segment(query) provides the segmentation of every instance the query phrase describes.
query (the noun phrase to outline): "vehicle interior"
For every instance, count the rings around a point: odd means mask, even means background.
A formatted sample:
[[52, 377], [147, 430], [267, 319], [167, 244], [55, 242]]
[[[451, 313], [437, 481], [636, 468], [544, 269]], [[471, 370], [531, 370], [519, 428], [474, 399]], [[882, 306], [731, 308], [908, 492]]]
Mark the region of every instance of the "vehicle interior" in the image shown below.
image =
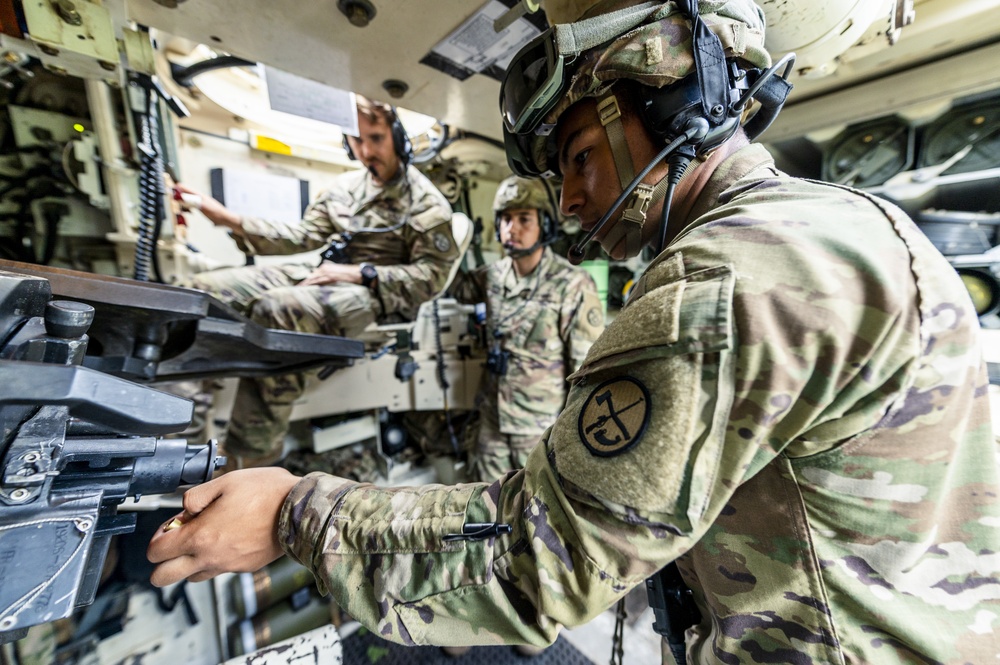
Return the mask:
[[[449, 277], [493, 262], [503, 254], [493, 232], [492, 196], [509, 173], [498, 103], [502, 75], [517, 50], [548, 28], [559, 2], [531, 0], [404, 2], [385, 0], [310, 0], [293, 4], [259, 0], [0, 0], [0, 277], [1, 370], [10, 376], [7, 397], [0, 391], [5, 486], [0, 487], [0, 525], [5, 529], [45, 516], [10, 498], [9, 478], [30, 473], [9, 466], [32, 406], [56, 405], [47, 426], [61, 432], [84, 411], [102, 424], [101, 436], [128, 439], [118, 471], [130, 474], [144, 455], [177, 469], [170, 481], [100, 485], [89, 508], [103, 526], [73, 566], [62, 604], [21, 625], [0, 614], [0, 663], [19, 663], [49, 616], [63, 621], [46, 653], [59, 663], [247, 663], [255, 652], [278, 643], [350, 664], [380, 645], [358, 641], [356, 625], [319, 596], [302, 568], [283, 560], [261, 575], [243, 574], [156, 592], [142, 585], [147, 522], [179, 505], [179, 487], [212, 477], [215, 440], [224, 432], [238, 377], [310, 370], [309, 388], [295, 406], [285, 452], [373, 451], [377, 482], [387, 484], [451, 483], [462, 479], [461, 426], [475, 405], [488, 342], [472, 306], [459, 304], [444, 290], [423, 306], [414, 322], [371, 327], [357, 340], [263, 330], [225, 304], [186, 287], [195, 273], [249, 262], [226, 229], [215, 226], [173, 187], [178, 183], [211, 195], [235, 211], [293, 224], [336, 175], [362, 167], [345, 153], [344, 136], [356, 130], [354, 93], [393, 105], [414, 148], [413, 164], [449, 199], [460, 256]], [[767, 48], [794, 86], [780, 114], [761, 137], [781, 169], [793, 175], [841, 184], [883, 196], [906, 211], [961, 276], [980, 319], [992, 391], [1000, 389], [1000, 4], [993, 0], [756, 0], [767, 18]], [[652, 255], [614, 262], [593, 242], [585, 260], [611, 320]], [[443, 413], [456, 455], [425, 455], [407, 433], [407, 413]], [[611, 627], [598, 627], [538, 662], [564, 662], [571, 648], [581, 663], [603, 662], [611, 648]], [[70, 322], [64, 340], [42, 354], [29, 350], [30, 318]], [[18, 592], [0, 593], [0, 607], [49, 588], [62, 564], [57, 556]], [[26, 359], [79, 367], [72, 376], [51, 374], [51, 391], [33, 389], [43, 376], [16, 362]], [[0, 531], [0, 566], [27, 565], [28, 550]], [[137, 405], [165, 393], [190, 400], [157, 402], [171, 417], [143, 424]], [[643, 642], [644, 620], [632, 621], [633, 663], [648, 662], [656, 642]], [[78, 391], [82, 382], [135, 396], [104, 405]], [[564, 254], [581, 233], [578, 220], [559, 215], [562, 238], [552, 248]], [[190, 447], [173, 449], [153, 454], [153, 437], [186, 438]], [[115, 453], [79, 449], [77, 463], [96, 465]], [[83, 302], [88, 309], [48, 312], [47, 301]], [[391, 662], [439, 662], [429, 650], [409, 659]], [[258, 266], [287, 261], [289, 256], [259, 256]], [[265, 584], [274, 594], [243, 593]]]

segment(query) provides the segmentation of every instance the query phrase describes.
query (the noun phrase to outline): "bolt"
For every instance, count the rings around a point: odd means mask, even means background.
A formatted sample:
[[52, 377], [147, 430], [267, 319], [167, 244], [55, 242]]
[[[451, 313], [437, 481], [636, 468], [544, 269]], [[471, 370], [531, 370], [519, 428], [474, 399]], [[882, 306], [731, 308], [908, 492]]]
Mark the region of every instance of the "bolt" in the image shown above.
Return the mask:
[[719, 116], [723, 114], [725, 109], [723, 105], [718, 104], [712, 107], [711, 112], [713, 116]]
[[39, 461], [41, 457], [40, 453], [34, 452], [28, 452], [23, 458], [25, 462], [29, 463], [33, 463]]
[[349, 12], [348, 17], [351, 24], [357, 27], [366, 27], [369, 23], [368, 15], [362, 7], [358, 5], [351, 5], [349, 8]]
[[55, 0], [54, 4], [56, 12], [64, 22], [77, 26], [82, 25], [82, 18], [72, 0]]
[[363, 28], [370, 24], [376, 14], [376, 10], [373, 4], [368, 0], [338, 0], [338, 8], [348, 19], [352, 25]]
[[408, 84], [403, 81], [394, 79], [389, 79], [383, 82], [382, 86], [392, 98], [397, 99], [402, 98], [408, 90]]
[[20, 502], [26, 500], [30, 494], [28, 490], [23, 488], [19, 488], [14, 490], [10, 494], [10, 499], [13, 501]]
[[74, 521], [78, 530], [85, 533], [85, 532], [89, 531], [93, 524], [92, 520], [84, 518], [79, 518]]
[[0, 620], [0, 630], [5, 631], [9, 630], [15, 626], [17, 622], [16, 617], [10, 616], [11, 617], [6, 617]]
[[93, 306], [81, 302], [62, 300], [53, 300], [46, 304], [44, 319], [46, 331], [50, 336], [67, 339], [78, 338], [85, 334], [94, 320], [95, 310]]

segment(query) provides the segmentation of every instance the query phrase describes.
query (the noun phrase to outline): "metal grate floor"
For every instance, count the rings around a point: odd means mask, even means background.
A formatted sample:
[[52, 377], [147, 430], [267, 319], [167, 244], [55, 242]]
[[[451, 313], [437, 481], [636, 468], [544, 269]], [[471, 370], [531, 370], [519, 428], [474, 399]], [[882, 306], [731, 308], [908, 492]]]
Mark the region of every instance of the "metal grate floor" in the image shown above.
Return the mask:
[[561, 635], [554, 644], [537, 656], [529, 657], [520, 655], [511, 646], [487, 647], [474, 647], [461, 657], [448, 656], [437, 647], [408, 647], [388, 642], [364, 629], [360, 629], [342, 641], [344, 665], [594, 665], [593, 661], [586, 657]]

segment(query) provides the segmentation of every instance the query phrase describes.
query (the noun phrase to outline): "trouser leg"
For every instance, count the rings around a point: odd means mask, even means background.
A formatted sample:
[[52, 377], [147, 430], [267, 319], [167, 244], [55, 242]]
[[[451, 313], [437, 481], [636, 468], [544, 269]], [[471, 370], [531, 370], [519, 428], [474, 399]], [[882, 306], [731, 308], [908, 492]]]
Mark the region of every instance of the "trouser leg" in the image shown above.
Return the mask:
[[[376, 319], [376, 302], [366, 288], [353, 285], [338, 285], [326, 287], [290, 287], [270, 290], [251, 304], [250, 319], [265, 327], [303, 332], [353, 337]], [[289, 420], [294, 404], [305, 388], [307, 373], [300, 373], [240, 379], [226, 440], [226, 453], [241, 457], [244, 466], [272, 463], [281, 457]]]
[[[274, 289], [292, 286], [298, 281], [289, 276], [290, 267], [280, 266], [245, 266], [247, 267], [227, 268], [199, 273], [191, 277], [191, 287], [204, 291], [232, 307], [245, 316], [249, 316], [252, 305], [266, 293]], [[296, 266], [300, 271], [302, 266]]]

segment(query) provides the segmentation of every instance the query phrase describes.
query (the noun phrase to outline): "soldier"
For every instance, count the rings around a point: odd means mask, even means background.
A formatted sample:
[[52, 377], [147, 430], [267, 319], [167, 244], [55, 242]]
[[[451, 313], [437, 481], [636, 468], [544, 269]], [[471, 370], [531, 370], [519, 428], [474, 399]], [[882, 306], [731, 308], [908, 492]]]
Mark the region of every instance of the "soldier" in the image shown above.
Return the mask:
[[[698, 609], [689, 629], [679, 626], [690, 662], [903, 663], [977, 663], [995, 660], [1000, 626], [1000, 478], [975, 312], [958, 276], [900, 209], [859, 190], [787, 177], [739, 125], [746, 88], [776, 72], [763, 46], [764, 16], [750, 0], [695, 2], [640, 3], [603, 0], [572, 25], [558, 23], [512, 59], [501, 92], [509, 160], [519, 174], [562, 172], [562, 212], [575, 214], [613, 256], [628, 256], [649, 242], [660, 252], [574, 376], [566, 407], [519, 472], [489, 485], [382, 489], [315, 473], [301, 480], [277, 470], [250, 470], [188, 491], [183, 527], [155, 536], [150, 547], [156, 585], [259, 567], [286, 551], [311, 569], [347, 612], [386, 638], [412, 644], [545, 643], [564, 625], [583, 624], [674, 560]], [[780, 86], [752, 88], [768, 112], [780, 104]], [[621, 177], [630, 160], [638, 172], [633, 180]], [[694, 159], [682, 178], [676, 174], [688, 155]], [[634, 179], [644, 185], [626, 202]]]
[[548, 248], [558, 235], [558, 218], [545, 185], [538, 181], [511, 176], [499, 184], [493, 205], [497, 240], [502, 244], [507, 257], [462, 278], [452, 288], [452, 294], [462, 302], [485, 303], [489, 349], [486, 368], [478, 398], [481, 423], [477, 441], [470, 458], [469, 477], [475, 481], [491, 482], [509, 471], [523, 468], [527, 455], [564, 406], [567, 389], [566, 378], [580, 366], [589, 348], [604, 329], [604, 314], [593, 279], [585, 270], [573, 266]]
[[[359, 334], [368, 324], [414, 320], [420, 304], [438, 293], [459, 253], [450, 229], [451, 207], [442, 194], [410, 163], [409, 141], [392, 107], [357, 96], [359, 137], [344, 137], [349, 156], [362, 162], [366, 169], [344, 173], [309, 206], [301, 223], [290, 225], [235, 214], [210, 197], [202, 197], [200, 209], [214, 224], [230, 228], [239, 246], [249, 254], [289, 254], [329, 246], [321, 264], [293, 263], [276, 266], [235, 268], [201, 273], [194, 277], [192, 286], [209, 292], [265, 327], [350, 337]], [[293, 403], [304, 390], [305, 374], [298, 373], [281, 376], [241, 379], [224, 444], [232, 468], [268, 465], [280, 459]]]

